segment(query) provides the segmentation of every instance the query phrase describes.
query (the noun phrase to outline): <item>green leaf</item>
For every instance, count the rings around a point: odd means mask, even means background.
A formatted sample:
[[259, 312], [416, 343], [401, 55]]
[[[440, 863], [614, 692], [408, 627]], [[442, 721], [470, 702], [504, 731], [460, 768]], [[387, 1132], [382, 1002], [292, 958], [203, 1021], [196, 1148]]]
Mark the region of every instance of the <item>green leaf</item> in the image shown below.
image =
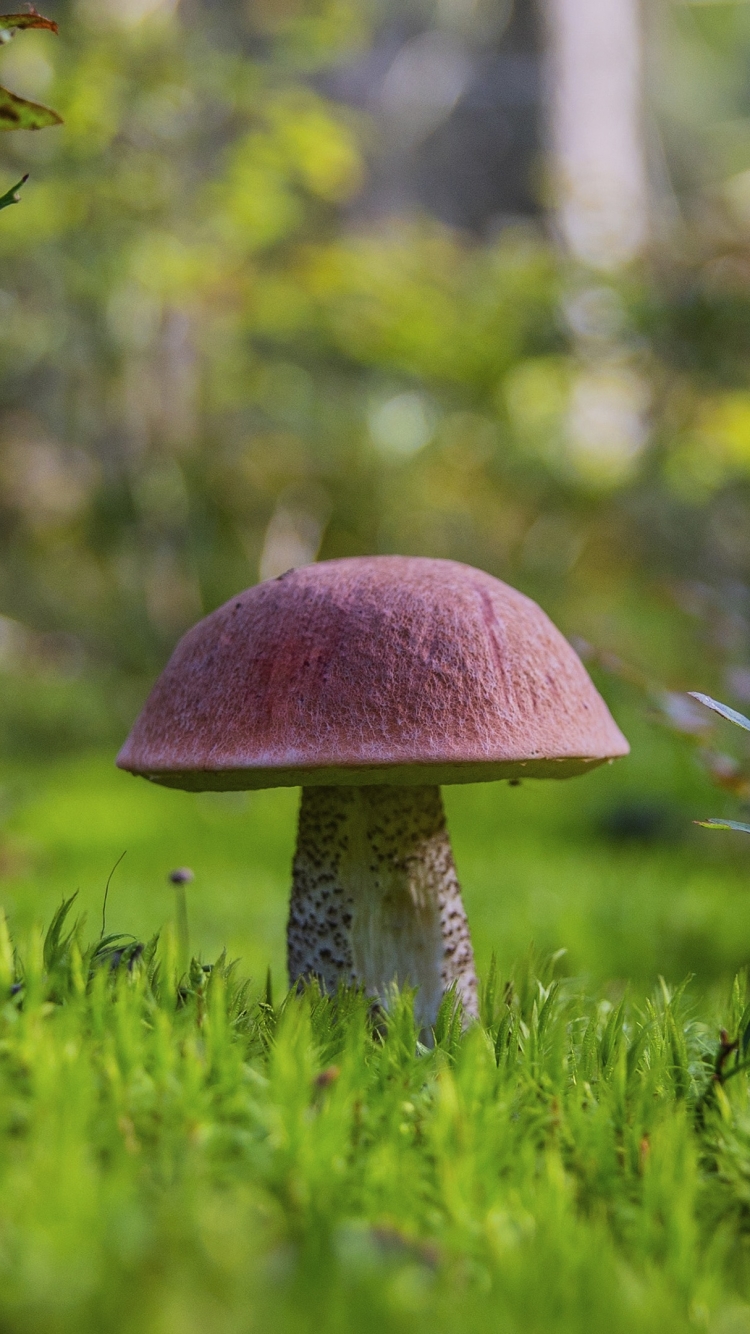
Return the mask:
[[28, 179], [28, 173], [26, 173], [17, 184], [0, 197], [0, 210], [18, 202], [20, 198], [18, 192], [21, 187]]
[[63, 123], [60, 115], [51, 109], [19, 97], [0, 86], [0, 131], [17, 130], [36, 130], [46, 127]]
[[750, 732], [750, 720], [746, 716], [702, 693], [690, 691], [690, 696], [721, 716], [746, 730]]
[[750, 833], [750, 824], [746, 823], [729, 820], [713, 819], [697, 820], [694, 823], [703, 827], [724, 830], [731, 830], [741, 832]]
[[41, 15], [31, 6], [26, 13], [0, 14], [0, 31], [9, 33], [15, 29], [46, 29], [57, 34], [59, 30], [56, 22]]

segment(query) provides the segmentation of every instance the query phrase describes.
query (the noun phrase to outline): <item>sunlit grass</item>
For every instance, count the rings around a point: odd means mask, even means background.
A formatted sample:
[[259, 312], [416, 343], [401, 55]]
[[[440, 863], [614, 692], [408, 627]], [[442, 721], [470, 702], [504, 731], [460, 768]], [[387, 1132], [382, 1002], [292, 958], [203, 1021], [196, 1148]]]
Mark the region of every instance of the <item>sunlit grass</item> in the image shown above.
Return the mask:
[[0, 1328], [16, 1331], [137, 1331], [141, 1334], [247, 1331], [568, 1331], [746, 1330], [750, 1317], [746, 1240], [750, 1139], [744, 1052], [719, 1041], [720, 1024], [746, 1044], [748, 1017], [746, 981], [740, 977], [720, 1011], [696, 1014], [685, 992], [660, 986], [651, 1002], [611, 1004], [570, 981], [555, 982], [553, 962], [517, 968], [512, 985], [491, 969], [483, 988], [482, 1023], [464, 1031], [447, 998], [429, 1046], [419, 1044], [408, 995], [375, 1016], [361, 994], [278, 996], [253, 993], [223, 961], [178, 980], [172, 936], [121, 966], [65, 926], [31, 940], [16, 957], [0, 938]]

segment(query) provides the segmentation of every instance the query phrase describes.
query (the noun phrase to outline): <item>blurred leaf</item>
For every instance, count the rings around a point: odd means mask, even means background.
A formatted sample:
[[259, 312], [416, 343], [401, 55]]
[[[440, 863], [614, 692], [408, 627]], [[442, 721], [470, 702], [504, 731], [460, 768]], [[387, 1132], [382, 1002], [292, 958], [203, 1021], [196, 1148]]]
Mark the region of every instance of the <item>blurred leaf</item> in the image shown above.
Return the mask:
[[703, 827], [724, 830], [729, 830], [750, 833], [750, 824], [731, 820], [709, 819], [707, 820], [696, 820], [694, 823]]
[[[17, 96], [5, 88], [0, 87], [0, 131], [21, 129], [34, 130], [62, 123], [62, 118], [52, 109]], [[28, 13], [0, 15], [0, 44], [9, 41], [14, 29], [44, 29], [57, 33], [59, 29], [57, 23], [42, 16], [31, 6]], [[17, 202], [17, 199], [9, 199], [8, 203]]]
[[750, 799], [750, 774], [744, 766], [731, 756], [722, 753], [705, 750], [700, 750], [696, 756], [714, 782], [719, 786], [733, 793], [742, 799]]
[[745, 730], [750, 731], [750, 720], [746, 716], [706, 695], [696, 692], [688, 692], [692, 697], [727, 720], [732, 722]]
[[19, 97], [3, 87], [0, 87], [0, 131], [17, 130], [35, 130], [62, 123], [62, 117], [51, 109]]
[[0, 31], [6, 33], [13, 29], [27, 29], [31, 28], [48, 30], [55, 33], [59, 31], [57, 23], [39, 14], [32, 6], [28, 12], [19, 14], [0, 14]]
[[5, 208], [15, 203], [19, 202], [19, 196], [17, 192], [20, 188], [28, 179], [28, 173], [26, 173], [17, 184], [0, 197], [0, 210]]

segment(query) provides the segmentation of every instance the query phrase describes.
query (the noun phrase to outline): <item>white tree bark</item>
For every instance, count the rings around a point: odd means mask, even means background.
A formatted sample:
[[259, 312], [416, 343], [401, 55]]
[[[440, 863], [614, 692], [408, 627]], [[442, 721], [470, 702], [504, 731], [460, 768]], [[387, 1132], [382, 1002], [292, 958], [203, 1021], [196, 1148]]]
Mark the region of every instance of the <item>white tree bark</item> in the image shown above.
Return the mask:
[[583, 262], [607, 271], [634, 259], [646, 244], [649, 227], [648, 181], [643, 126], [643, 66], [642, 29], [639, 0], [545, 0], [547, 31], [548, 138], [551, 155], [553, 201], [562, 238], [575, 256]]

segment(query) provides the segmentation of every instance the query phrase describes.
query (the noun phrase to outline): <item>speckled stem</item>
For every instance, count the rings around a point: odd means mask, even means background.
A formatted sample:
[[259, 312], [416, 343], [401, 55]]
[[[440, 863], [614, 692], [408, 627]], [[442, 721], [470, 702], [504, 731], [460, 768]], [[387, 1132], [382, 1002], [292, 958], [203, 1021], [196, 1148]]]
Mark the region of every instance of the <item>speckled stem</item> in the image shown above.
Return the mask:
[[418, 1022], [427, 1028], [434, 1022], [443, 993], [454, 981], [468, 1017], [477, 1015], [477, 985], [469, 930], [456, 872], [438, 786], [402, 786], [325, 787], [305, 787], [302, 792], [288, 929], [288, 964], [291, 984], [301, 978], [317, 977], [325, 991], [334, 991], [340, 982], [363, 985], [367, 993], [385, 1000], [391, 982], [418, 987], [415, 1005]]

